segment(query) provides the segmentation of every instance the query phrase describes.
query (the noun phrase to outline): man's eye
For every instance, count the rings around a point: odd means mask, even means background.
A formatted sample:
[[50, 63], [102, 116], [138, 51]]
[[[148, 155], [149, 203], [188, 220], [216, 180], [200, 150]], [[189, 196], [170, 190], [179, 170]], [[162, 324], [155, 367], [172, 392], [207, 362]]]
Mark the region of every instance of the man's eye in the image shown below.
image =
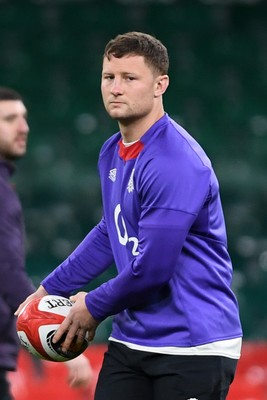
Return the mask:
[[12, 116], [8, 117], [7, 118], [6, 116], [5, 121], [10, 122], [12, 122], [16, 119]]

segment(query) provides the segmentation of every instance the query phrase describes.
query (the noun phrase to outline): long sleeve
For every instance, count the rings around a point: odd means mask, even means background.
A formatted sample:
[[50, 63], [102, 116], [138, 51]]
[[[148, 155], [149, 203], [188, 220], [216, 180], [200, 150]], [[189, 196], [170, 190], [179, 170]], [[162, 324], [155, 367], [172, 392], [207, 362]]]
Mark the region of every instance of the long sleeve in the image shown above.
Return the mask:
[[113, 261], [113, 257], [108, 236], [106, 232], [105, 220], [103, 218], [99, 224], [94, 228], [89, 233], [80, 244], [65, 261], [61, 264], [41, 282], [49, 294], [50, 293], [57, 294], [65, 296], [69, 296], [74, 291], [89, 283], [93, 279], [99, 275], [111, 265]]
[[116, 314], [125, 309], [133, 307], [135, 308], [153, 299], [160, 289], [171, 279], [186, 236], [194, 218], [193, 214], [185, 214], [179, 211], [173, 210], [169, 210], [155, 209], [145, 217], [140, 224], [139, 237], [139, 255], [125, 266], [125, 268], [115, 277], [89, 293], [86, 298], [87, 307], [96, 320], [103, 320], [108, 316]]
[[24, 236], [25, 238], [24, 225], [21, 204], [15, 191], [5, 179], [1, 175], [0, 180], [0, 267], [1, 295], [12, 311], [13, 313], [22, 301], [31, 293], [35, 290], [31, 281], [27, 274], [25, 267], [25, 263]]

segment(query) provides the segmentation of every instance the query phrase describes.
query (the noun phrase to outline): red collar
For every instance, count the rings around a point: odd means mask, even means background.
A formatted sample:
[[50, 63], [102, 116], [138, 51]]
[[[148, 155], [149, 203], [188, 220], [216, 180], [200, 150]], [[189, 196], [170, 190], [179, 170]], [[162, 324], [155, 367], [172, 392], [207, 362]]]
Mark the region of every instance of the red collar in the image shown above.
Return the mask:
[[118, 144], [119, 146], [119, 155], [124, 161], [128, 161], [128, 160], [137, 158], [139, 154], [142, 150], [144, 148], [144, 144], [139, 140], [139, 141], [129, 146], [125, 146], [122, 142], [122, 140], [120, 140]]

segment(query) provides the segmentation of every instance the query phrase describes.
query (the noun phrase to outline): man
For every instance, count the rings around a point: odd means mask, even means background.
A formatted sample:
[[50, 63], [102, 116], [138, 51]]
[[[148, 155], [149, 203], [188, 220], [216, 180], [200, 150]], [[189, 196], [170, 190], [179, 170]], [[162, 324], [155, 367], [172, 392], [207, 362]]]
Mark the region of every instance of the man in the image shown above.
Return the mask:
[[[24, 156], [26, 151], [29, 128], [27, 120], [27, 111], [22, 98], [20, 94], [10, 88], [0, 87], [0, 279], [1, 283], [0, 294], [0, 400], [7, 400], [11, 398], [7, 376], [8, 371], [12, 371], [16, 369], [19, 344], [16, 330], [14, 312], [25, 297], [31, 294], [35, 289], [26, 273], [25, 266], [24, 235], [24, 225], [21, 205], [17, 194], [10, 182], [11, 176], [15, 170], [14, 161]], [[74, 386], [87, 384], [91, 376], [91, 367], [84, 356], [77, 361], [65, 363], [69, 368], [69, 385]]]
[[77, 333], [80, 342], [86, 334], [92, 340], [99, 323], [109, 316], [114, 316], [110, 342], [99, 377], [95, 400], [206, 400], [225, 399], [234, 376], [237, 362], [240, 356], [242, 335], [237, 302], [231, 289], [232, 267], [227, 248], [226, 232], [217, 179], [208, 158], [199, 144], [164, 112], [163, 96], [169, 84], [168, 69], [169, 63], [167, 50], [160, 41], [148, 34], [137, 32], [129, 32], [111, 39], [104, 51], [101, 89], [105, 107], [109, 115], [118, 121], [120, 131], [107, 140], [101, 149], [98, 166], [101, 180], [103, 204], [103, 218], [69, 257], [42, 281], [36, 293], [25, 300], [22, 306], [32, 298], [52, 293], [67, 296], [93, 279], [115, 262], [118, 272], [117, 276], [88, 293], [80, 292], [70, 297], [76, 303], [55, 334], [54, 341], [58, 341], [64, 332], [68, 332], [61, 349], [66, 350]]

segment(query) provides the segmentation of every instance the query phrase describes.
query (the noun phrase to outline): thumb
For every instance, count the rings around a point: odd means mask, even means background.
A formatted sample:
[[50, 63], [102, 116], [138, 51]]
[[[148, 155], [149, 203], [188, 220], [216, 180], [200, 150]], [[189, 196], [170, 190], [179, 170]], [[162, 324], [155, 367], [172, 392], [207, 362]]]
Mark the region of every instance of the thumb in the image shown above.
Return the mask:
[[77, 296], [75, 295], [73, 295], [69, 297], [69, 300], [74, 303], [77, 301]]

